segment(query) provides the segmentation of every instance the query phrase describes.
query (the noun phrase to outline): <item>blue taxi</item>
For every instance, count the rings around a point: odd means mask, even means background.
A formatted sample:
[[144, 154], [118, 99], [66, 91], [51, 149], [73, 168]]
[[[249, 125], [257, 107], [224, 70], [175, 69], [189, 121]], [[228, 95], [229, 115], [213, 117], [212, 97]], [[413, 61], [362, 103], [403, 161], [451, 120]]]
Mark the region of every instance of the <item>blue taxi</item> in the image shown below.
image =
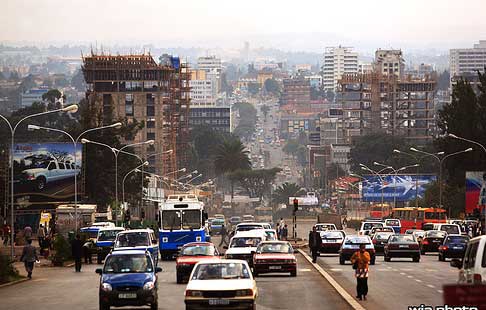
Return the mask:
[[96, 269], [96, 273], [100, 274], [99, 299], [99, 310], [108, 310], [112, 306], [116, 307], [135, 306], [149, 306], [153, 310], [158, 309], [158, 296], [157, 292], [158, 286], [156, 273], [162, 271], [161, 267], [156, 267], [153, 261], [152, 256], [148, 251], [138, 250], [123, 250], [110, 253], [106, 258], [104, 267]]
[[121, 227], [103, 227], [99, 229], [95, 244], [97, 255], [97, 264], [101, 264], [104, 259], [112, 249], [117, 235], [120, 232], [126, 230]]

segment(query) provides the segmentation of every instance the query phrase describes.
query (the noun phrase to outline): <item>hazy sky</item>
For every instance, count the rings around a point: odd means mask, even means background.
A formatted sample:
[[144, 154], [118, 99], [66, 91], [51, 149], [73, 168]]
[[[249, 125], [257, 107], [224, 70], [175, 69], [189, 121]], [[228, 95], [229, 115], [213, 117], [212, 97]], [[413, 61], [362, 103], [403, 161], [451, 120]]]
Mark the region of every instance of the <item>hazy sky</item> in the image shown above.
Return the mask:
[[428, 48], [436, 46], [443, 48], [465, 45], [469, 47], [480, 39], [486, 39], [486, 0], [349, 0], [335, 1], [321, 0], [249, 0], [243, 1], [227, 0], [49, 0], [0, 0], [0, 19], [2, 23], [0, 30], [0, 41], [61, 42], [103, 43], [107, 44], [120, 43], [125, 44], [133, 42], [139, 43], [170, 44], [174, 46], [192, 46], [217, 45], [221, 47], [240, 47], [243, 41], [276, 47], [281, 44], [302, 50], [336, 44], [377, 45], [385, 47], [389, 45]]

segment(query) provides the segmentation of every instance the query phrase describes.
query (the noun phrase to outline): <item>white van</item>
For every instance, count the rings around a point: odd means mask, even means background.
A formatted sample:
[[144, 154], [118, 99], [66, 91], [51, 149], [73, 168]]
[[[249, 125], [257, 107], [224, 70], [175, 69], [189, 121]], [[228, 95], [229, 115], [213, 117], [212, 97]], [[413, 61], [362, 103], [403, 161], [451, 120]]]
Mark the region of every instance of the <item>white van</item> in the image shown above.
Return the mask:
[[453, 259], [450, 264], [453, 267], [460, 268], [459, 275], [458, 283], [475, 284], [486, 284], [486, 236], [484, 235], [482, 236], [476, 237], [470, 240], [467, 247], [463, 260], [457, 259]]
[[434, 224], [434, 230], [444, 231], [448, 234], [455, 234], [460, 235], [462, 232], [460, 226], [457, 224], [452, 224], [440, 223], [438, 224]]

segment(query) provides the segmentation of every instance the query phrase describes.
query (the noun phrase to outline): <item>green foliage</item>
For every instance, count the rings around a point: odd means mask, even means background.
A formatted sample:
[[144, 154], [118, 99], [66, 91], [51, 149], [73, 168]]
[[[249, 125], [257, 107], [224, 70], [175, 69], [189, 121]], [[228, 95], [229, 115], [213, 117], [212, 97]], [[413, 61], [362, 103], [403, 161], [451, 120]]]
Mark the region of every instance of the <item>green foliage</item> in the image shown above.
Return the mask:
[[259, 92], [260, 88], [258, 83], [249, 83], [248, 86], [248, 91], [251, 95], [255, 95]]
[[231, 140], [226, 140], [221, 144], [217, 146], [215, 156], [214, 163], [216, 172], [218, 175], [225, 174], [241, 169], [241, 170], [250, 169], [251, 164], [250, 160], [248, 156], [249, 152], [245, 148], [241, 141], [233, 139], [229, 139]]
[[234, 134], [240, 137], [248, 138], [254, 133], [257, 120], [257, 111], [253, 105], [248, 103], [236, 103], [233, 108], [238, 110], [240, 116], [238, 126], [234, 129]]
[[265, 105], [262, 105], [260, 109], [261, 111], [264, 115], [265, 120], [267, 119], [267, 115], [270, 110], [270, 109], [267, 105], [263, 104]]
[[233, 172], [229, 174], [230, 180], [239, 182], [244, 189], [249, 193], [250, 197], [257, 197], [262, 199], [265, 193], [269, 193], [271, 184], [274, 182], [277, 173], [282, 170], [279, 168], [273, 168], [271, 169], [250, 170], [246, 169], [244, 170], [240, 169]]
[[11, 281], [19, 277], [19, 275], [18, 270], [14, 267], [13, 262], [10, 258], [10, 256], [6, 255], [0, 254], [0, 284], [6, 283]]
[[288, 200], [289, 197], [298, 196], [305, 193], [305, 190], [303, 189], [298, 185], [294, 183], [285, 182], [279, 186], [274, 190], [272, 199], [274, 203], [279, 203], [288, 204], [289, 198]]
[[347, 175], [346, 171], [343, 170], [340, 165], [335, 163], [331, 163], [327, 170], [328, 176], [328, 180], [334, 180], [340, 177]]
[[266, 92], [271, 93], [275, 95], [279, 95], [281, 92], [280, 84], [273, 78], [265, 80], [264, 84], [264, 88]]
[[[464, 211], [465, 195], [465, 185], [459, 186], [452, 184], [443, 184], [442, 193], [442, 207], [451, 212], [449, 213], [452, 218], [459, 217], [460, 213]], [[426, 207], [440, 207], [440, 191], [438, 182], [434, 182], [428, 185], [423, 198], [419, 201], [419, 205]]]
[[52, 104], [55, 104], [57, 100], [58, 100], [63, 96], [61, 92], [57, 89], [50, 89], [49, 91], [42, 95], [42, 100], [46, 101]]
[[[467, 81], [458, 81], [453, 89], [451, 102], [443, 106], [442, 110], [439, 111], [438, 126], [442, 134], [448, 133], [452, 134], [481, 143], [482, 145], [486, 145], [486, 75], [478, 73], [480, 84], [478, 88], [478, 94], [475, 93], [473, 88]], [[445, 165], [448, 176], [448, 181], [458, 186], [464, 184], [465, 171], [469, 171], [482, 170], [486, 162], [486, 157], [483, 151], [479, 151], [479, 147], [467, 142], [455, 139], [441, 137], [435, 141], [436, 147], [447, 154], [463, 150], [470, 147], [477, 150], [469, 153], [451, 157], [446, 160]]]
[[53, 262], [57, 262], [62, 263], [66, 261], [70, 258], [71, 258], [71, 247], [69, 243], [66, 239], [62, 234], [57, 234], [54, 238], [53, 245], [54, 253], [51, 259]]

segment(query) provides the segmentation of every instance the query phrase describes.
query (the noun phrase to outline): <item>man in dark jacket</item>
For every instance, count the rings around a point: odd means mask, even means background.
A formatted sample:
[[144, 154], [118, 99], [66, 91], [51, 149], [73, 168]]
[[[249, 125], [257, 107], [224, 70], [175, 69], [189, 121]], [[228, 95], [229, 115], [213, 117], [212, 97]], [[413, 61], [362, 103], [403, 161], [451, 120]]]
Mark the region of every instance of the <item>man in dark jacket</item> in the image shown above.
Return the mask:
[[83, 252], [83, 246], [80, 235], [78, 234], [77, 233], [75, 240], [72, 241], [72, 255], [74, 259], [75, 263], [75, 271], [77, 272], [81, 272], [81, 260]]
[[25, 267], [26, 271], [28, 274], [28, 278], [31, 279], [32, 278], [32, 274], [34, 267], [34, 263], [39, 260], [36, 252], [36, 248], [32, 245], [32, 240], [28, 239], [26, 244], [23, 248], [22, 254], [20, 260], [20, 261], [24, 262]]
[[312, 259], [313, 263], [316, 263], [319, 249], [320, 248], [322, 243], [322, 239], [319, 232], [316, 231], [316, 227], [314, 226], [312, 230], [309, 234], [309, 247], [312, 253]]

